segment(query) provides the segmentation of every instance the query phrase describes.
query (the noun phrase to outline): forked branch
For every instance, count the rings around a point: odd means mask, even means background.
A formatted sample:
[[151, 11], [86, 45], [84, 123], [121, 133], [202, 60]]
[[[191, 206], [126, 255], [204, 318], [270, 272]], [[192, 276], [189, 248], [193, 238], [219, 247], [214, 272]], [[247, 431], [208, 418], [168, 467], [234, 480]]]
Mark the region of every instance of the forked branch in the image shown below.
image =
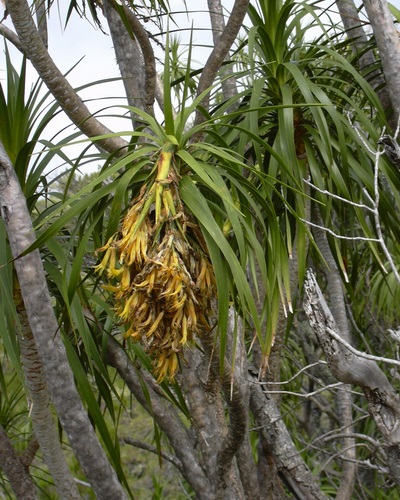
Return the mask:
[[344, 383], [357, 385], [361, 387], [367, 399], [369, 406], [369, 411], [386, 442], [385, 449], [388, 459], [388, 465], [393, 478], [400, 486], [400, 400], [386, 376], [375, 362], [365, 358], [354, 350], [350, 351], [341, 343], [334, 339], [329, 331], [334, 331], [338, 336], [340, 333], [327, 304], [312, 272], [308, 271], [304, 289], [305, 293], [304, 308], [311, 326], [314, 331], [323, 350], [329, 367], [335, 378]]

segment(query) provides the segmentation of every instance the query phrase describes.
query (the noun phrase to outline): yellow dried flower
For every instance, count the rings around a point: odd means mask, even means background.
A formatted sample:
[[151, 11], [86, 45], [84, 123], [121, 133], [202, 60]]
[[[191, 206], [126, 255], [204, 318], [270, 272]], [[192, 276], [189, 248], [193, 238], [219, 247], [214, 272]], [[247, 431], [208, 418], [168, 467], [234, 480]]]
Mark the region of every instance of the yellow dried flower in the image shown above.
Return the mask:
[[110, 239], [98, 252], [105, 252], [102, 261], [94, 269], [101, 275], [107, 269], [107, 278], [114, 283], [102, 287], [114, 293], [116, 313], [122, 322], [128, 326], [125, 335], [135, 341], [141, 341], [147, 351], [153, 358], [154, 373], [159, 383], [167, 377], [172, 381], [177, 371], [184, 346], [192, 341], [194, 336], [210, 328], [207, 317], [209, 312], [211, 299], [215, 291], [215, 277], [199, 227], [191, 220], [180, 199], [177, 180], [178, 176], [173, 163], [173, 147], [166, 145], [160, 153], [156, 178], [148, 185], [144, 186], [121, 222], [120, 232]]

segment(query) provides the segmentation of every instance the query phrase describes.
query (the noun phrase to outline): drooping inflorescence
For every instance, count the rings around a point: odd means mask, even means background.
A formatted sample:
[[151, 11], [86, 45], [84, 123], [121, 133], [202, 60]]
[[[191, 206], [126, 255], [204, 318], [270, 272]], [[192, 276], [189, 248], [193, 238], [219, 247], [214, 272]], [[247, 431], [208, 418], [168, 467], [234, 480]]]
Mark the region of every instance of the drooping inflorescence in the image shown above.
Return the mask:
[[98, 252], [104, 253], [102, 260], [94, 269], [100, 274], [106, 273], [109, 283], [102, 287], [112, 292], [115, 299], [115, 310], [122, 324], [127, 325], [126, 336], [141, 343], [153, 359], [154, 373], [160, 383], [166, 376], [172, 381], [179, 365], [179, 358], [185, 345], [193, 341], [194, 336], [210, 329], [208, 318], [212, 296], [215, 292], [215, 280], [214, 273], [200, 229], [187, 212], [179, 196], [178, 175], [173, 161], [174, 146], [168, 142], [161, 150], [157, 164], [157, 174], [153, 181], [144, 186], [121, 222], [120, 229]]

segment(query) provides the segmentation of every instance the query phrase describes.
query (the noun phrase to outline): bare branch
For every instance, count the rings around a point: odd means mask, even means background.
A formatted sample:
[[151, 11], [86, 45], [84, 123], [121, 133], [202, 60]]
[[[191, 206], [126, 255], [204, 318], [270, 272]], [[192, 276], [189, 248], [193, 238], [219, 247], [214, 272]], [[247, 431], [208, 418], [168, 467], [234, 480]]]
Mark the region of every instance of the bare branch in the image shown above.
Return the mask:
[[327, 326], [327, 331], [333, 338], [339, 342], [344, 346], [351, 352], [360, 358], [366, 359], [393, 365], [400, 366], [400, 361], [388, 358], [377, 356], [372, 355], [361, 352], [354, 348], [332, 329]]
[[396, 483], [400, 485], [400, 399], [385, 375], [374, 361], [364, 358], [350, 351], [337, 340], [333, 338], [328, 329], [333, 330], [339, 337], [338, 328], [328, 307], [312, 272], [308, 271], [305, 286], [305, 295], [304, 308], [313, 329], [325, 354], [328, 365], [333, 375], [339, 380], [345, 383], [359, 385], [362, 389], [369, 403], [369, 410], [378, 428], [386, 440], [384, 448], [388, 457], [388, 463], [391, 474]]
[[341, 235], [326, 227], [303, 219], [300, 219], [301, 221], [310, 226], [328, 233], [335, 237], [335, 238], [344, 240], [353, 241], [357, 241], [380, 242], [380, 239], [376, 238], [372, 238], [359, 236], [352, 236], [350, 237]]
[[339, 382], [338, 383], [330, 384], [321, 388], [318, 389], [312, 392], [306, 393], [301, 393], [289, 391], [281, 390], [273, 390], [273, 391], [265, 389], [266, 394], [285, 394], [303, 398], [307, 399], [315, 396], [316, 395], [326, 391], [327, 390], [329, 390], [343, 386], [343, 383]]
[[[150, 452], [157, 455], [159, 454], [159, 450], [156, 447], [138, 440], [128, 437], [122, 438], [125, 443], [130, 445]], [[183, 472], [183, 468], [181, 462], [174, 456], [161, 451], [161, 456], [166, 460], [173, 464], [182, 474]]]
[[276, 385], [284, 385], [289, 383], [296, 379], [299, 376], [304, 372], [316, 366], [318, 366], [322, 364], [325, 365], [327, 364], [326, 361], [320, 361], [309, 364], [301, 369], [294, 375], [289, 379], [285, 381], [271, 382], [260, 382], [260, 384], [265, 385], [271, 386]]
[[310, 180], [304, 179], [303, 180], [304, 182], [315, 190], [332, 198], [348, 204], [355, 207], [365, 209], [371, 212], [374, 212], [374, 209], [364, 204], [357, 203], [330, 192], [331, 191], [321, 189], [314, 185]]

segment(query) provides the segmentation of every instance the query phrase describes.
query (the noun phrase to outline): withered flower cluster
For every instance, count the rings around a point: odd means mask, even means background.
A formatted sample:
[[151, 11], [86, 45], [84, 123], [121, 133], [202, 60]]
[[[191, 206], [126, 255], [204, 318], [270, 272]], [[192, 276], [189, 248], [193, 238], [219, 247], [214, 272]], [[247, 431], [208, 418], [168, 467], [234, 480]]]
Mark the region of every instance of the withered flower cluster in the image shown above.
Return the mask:
[[168, 143], [162, 148], [157, 164], [157, 175], [152, 182], [144, 186], [122, 221], [119, 232], [111, 238], [98, 252], [105, 252], [102, 261], [94, 269], [100, 274], [106, 273], [110, 283], [102, 287], [112, 292], [115, 298], [115, 310], [122, 323], [127, 325], [126, 336], [135, 341], [140, 341], [153, 360], [154, 373], [159, 383], [167, 376], [170, 381], [174, 379], [185, 344], [192, 342], [195, 336], [210, 329], [208, 318], [212, 296], [215, 292], [215, 280], [214, 273], [200, 229], [188, 214], [179, 196], [178, 177], [174, 162], [174, 146]]

